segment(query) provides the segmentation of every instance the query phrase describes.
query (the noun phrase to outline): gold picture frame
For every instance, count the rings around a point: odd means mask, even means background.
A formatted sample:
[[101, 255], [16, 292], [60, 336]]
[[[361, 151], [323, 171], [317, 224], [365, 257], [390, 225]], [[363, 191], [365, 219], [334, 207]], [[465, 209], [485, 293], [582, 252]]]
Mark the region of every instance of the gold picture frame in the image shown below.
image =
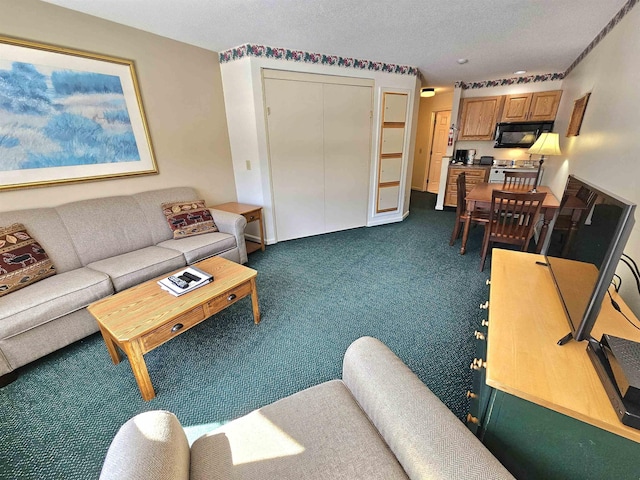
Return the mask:
[[129, 60], [0, 36], [0, 159], [0, 191], [13, 189], [39, 187], [67, 183], [110, 179], [135, 175], [158, 174], [158, 169], [154, 155], [133, 62]]
[[579, 134], [587, 104], [591, 93], [587, 93], [582, 97], [574, 101], [574, 105], [569, 124], [566, 133], [566, 137], [574, 136], [578, 136]]

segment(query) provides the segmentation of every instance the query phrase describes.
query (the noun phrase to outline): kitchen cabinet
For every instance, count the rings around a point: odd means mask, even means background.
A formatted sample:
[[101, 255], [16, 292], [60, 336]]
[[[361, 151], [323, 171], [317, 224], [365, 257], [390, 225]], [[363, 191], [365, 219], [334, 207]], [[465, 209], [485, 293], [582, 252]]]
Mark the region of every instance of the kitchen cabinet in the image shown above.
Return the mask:
[[504, 96], [490, 96], [488, 97], [481, 97], [463, 98], [461, 104], [461, 109], [459, 126], [458, 141], [471, 140], [493, 140], [497, 121], [502, 110], [504, 102]]
[[560, 89], [553, 91], [549, 91], [506, 95], [500, 121], [505, 122], [544, 121], [554, 121], [556, 116], [562, 92]]
[[[544, 256], [502, 249], [493, 249], [489, 301], [479, 306], [488, 313], [472, 334], [476, 347], [475, 357], [470, 364], [473, 375], [472, 389], [467, 392], [470, 410], [466, 418], [467, 426], [515, 477], [521, 479], [561, 479], [565, 480], [593, 478], [638, 479], [638, 457], [640, 453], [640, 431], [624, 425], [619, 421], [586, 351], [584, 342], [572, 341], [561, 347], [555, 343], [568, 331], [568, 324], [549, 269], [544, 266]], [[592, 335], [598, 339], [604, 331], [625, 338], [640, 340], [640, 334], [615, 311], [609, 301], [604, 301]], [[633, 319], [633, 314], [618, 296], [617, 301], [625, 313]]]
[[466, 177], [466, 194], [479, 182], [486, 182], [489, 176], [490, 166], [450, 166], [448, 171], [444, 205], [446, 206], [455, 207], [457, 206], [457, 186], [456, 182], [459, 174], [464, 172]]

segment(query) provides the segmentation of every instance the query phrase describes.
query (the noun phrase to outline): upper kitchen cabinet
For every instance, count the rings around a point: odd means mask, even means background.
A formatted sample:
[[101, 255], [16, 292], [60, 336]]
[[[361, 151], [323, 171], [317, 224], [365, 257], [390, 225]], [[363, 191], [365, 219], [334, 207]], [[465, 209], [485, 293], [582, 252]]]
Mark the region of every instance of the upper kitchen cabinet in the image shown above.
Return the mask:
[[482, 97], [462, 98], [460, 121], [460, 128], [458, 136], [458, 140], [493, 140], [494, 136], [495, 128], [497, 122], [504, 103], [504, 96], [491, 96], [487, 97]]
[[543, 121], [553, 121], [554, 122], [562, 93], [561, 89], [560, 90], [549, 91], [509, 95], [505, 96], [505, 101], [500, 122], [506, 122]]

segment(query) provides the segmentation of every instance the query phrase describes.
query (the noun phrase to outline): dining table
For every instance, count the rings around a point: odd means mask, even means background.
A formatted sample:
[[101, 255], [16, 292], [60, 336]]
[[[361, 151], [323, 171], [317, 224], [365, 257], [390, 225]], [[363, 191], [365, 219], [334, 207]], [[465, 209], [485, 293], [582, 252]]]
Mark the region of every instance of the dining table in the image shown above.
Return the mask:
[[[507, 191], [515, 191], [526, 192], [529, 190], [517, 189], [505, 189], [502, 183], [478, 182], [470, 191], [466, 196], [466, 212], [463, 230], [460, 254], [464, 255], [466, 251], [466, 246], [468, 238], [472, 215], [475, 210], [490, 210], [492, 201], [492, 192], [496, 190]], [[541, 253], [549, 230], [549, 224], [553, 219], [560, 207], [560, 202], [548, 186], [538, 186], [536, 191], [546, 193], [540, 212], [543, 218], [543, 223], [537, 243], [536, 249], [536, 253]]]

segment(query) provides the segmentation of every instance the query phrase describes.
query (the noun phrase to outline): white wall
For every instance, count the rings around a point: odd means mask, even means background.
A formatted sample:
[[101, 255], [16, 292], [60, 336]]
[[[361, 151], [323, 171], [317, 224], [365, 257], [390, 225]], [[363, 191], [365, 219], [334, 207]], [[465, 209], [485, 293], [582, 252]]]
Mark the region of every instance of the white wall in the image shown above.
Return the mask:
[[[585, 58], [562, 82], [563, 94], [554, 130], [560, 132], [560, 145], [563, 157], [552, 157], [545, 164], [545, 178], [557, 196], [562, 194], [569, 172], [636, 203], [640, 203], [640, 89], [640, 9], [636, 6], [621, 21]], [[565, 137], [574, 101], [591, 91], [579, 136]], [[623, 298], [631, 306], [636, 316], [640, 316], [640, 298], [634, 281], [625, 265], [621, 263], [618, 272], [623, 278]], [[624, 252], [640, 262], [640, 227], [636, 226]], [[640, 224], [640, 212], [636, 212], [636, 222]]]
[[[228, 125], [238, 201], [260, 205], [264, 207], [265, 233], [267, 243], [274, 243], [276, 239], [268, 153], [268, 142], [263, 95], [262, 69], [281, 70], [359, 78], [374, 79], [374, 117], [372, 137], [371, 190], [368, 213], [368, 225], [400, 221], [408, 212], [410, 189], [410, 180], [417, 122], [417, 95], [419, 86], [417, 77], [413, 76], [320, 65], [259, 57], [246, 57], [220, 65], [221, 70]], [[381, 96], [383, 91], [395, 91], [409, 94], [409, 123], [406, 127], [410, 133], [401, 186], [403, 202], [401, 211], [396, 213], [375, 214], [373, 210], [375, 205], [375, 172], [377, 168], [377, 152], [380, 142]], [[251, 171], [247, 170], [247, 161], [251, 161]]]
[[177, 186], [193, 186], [210, 205], [236, 200], [236, 195], [227, 128], [218, 55], [214, 52], [36, 0], [0, 0], [0, 32], [6, 36], [133, 60], [136, 71], [159, 174], [26, 189], [0, 191], [0, 211], [58, 205], [66, 202], [91, 198], [127, 194], [153, 189]]

